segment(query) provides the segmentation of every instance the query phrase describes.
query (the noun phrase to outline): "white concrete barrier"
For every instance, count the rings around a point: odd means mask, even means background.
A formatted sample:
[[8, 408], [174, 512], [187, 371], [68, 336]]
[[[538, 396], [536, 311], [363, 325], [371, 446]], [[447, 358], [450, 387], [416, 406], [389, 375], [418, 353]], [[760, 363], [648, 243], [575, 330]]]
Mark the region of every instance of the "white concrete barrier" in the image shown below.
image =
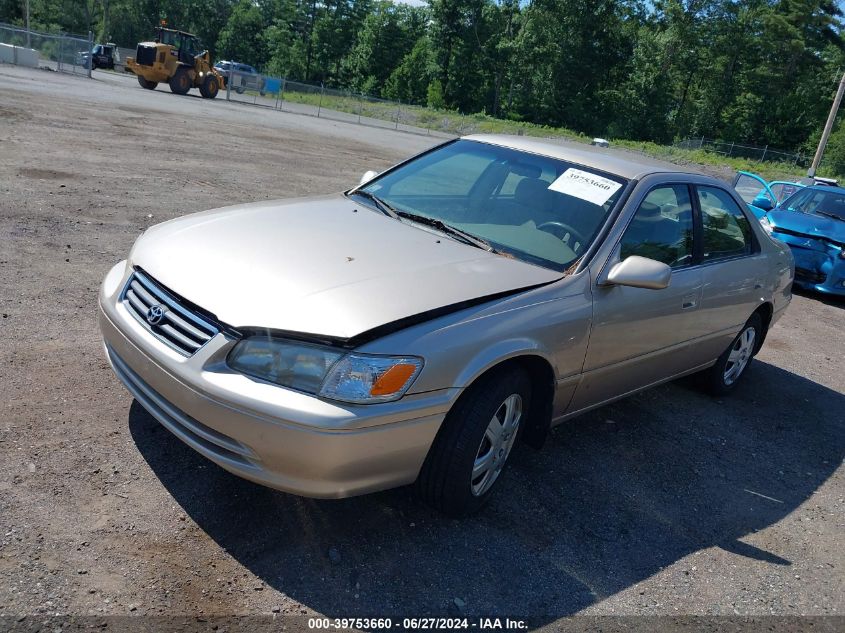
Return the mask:
[[17, 64], [20, 65], [35, 68], [39, 67], [39, 54], [37, 50], [21, 47], [17, 47]]
[[15, 47], [11, 45], [4, 44], [0, 44], [0, 62], [7, 63], [15, 63]]
[[39, 56], [37, 50], [4, 44], [0, 44], [0, 62], [8, 63], [37, 68], [39, 64]]

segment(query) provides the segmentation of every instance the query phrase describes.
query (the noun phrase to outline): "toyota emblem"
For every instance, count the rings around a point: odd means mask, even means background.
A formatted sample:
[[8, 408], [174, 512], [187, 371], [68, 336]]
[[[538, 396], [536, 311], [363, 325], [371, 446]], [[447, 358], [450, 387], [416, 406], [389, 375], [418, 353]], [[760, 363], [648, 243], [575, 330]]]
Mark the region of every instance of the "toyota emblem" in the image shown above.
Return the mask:
[[160, 324], [164, 317], [166, 310], [165, 306], [159, 305], [154, 305], [149, 308], [147, 312], [146, 317], [147, 322], [151, 325], [156, 325]]

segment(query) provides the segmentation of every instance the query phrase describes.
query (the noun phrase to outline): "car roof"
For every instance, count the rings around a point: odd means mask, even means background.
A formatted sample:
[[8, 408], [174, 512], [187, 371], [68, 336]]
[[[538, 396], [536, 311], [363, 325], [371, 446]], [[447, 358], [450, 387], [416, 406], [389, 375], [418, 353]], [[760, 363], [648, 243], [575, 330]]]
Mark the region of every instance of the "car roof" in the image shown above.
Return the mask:
[[820, 190], [828, 192], [835, 193], [845, 194], [845, 188], [836, 186], [822, 185], [817, 184], [810, 187], [814, 190]]
[[560, 139], [539, 139], [522, 136], [495, 134], [476, 134], [461, 138], [510, 148], [516, 150], [539, 154], [575, 163], [630, 179], [639, 178], [655, 173], [685, 173], [701, 175], [700, 173], [648, 157], [608, 148], [602, 148]]

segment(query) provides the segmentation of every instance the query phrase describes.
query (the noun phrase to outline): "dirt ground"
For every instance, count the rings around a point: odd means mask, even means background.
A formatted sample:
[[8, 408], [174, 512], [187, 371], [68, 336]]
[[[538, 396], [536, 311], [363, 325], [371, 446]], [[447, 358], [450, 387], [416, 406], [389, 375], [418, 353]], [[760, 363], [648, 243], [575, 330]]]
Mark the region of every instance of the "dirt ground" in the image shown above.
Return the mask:
[[477, 517], [454, 522], [418, 504], [406, 488], [338, 502], [301, 499], [242, 481], [200, 457], [155, 422], [124, 390], [105, 363], [96, 323], [96, 291], [103, 276], [147, 226], [187, 213], [239, 202], [342, 190], [368, 169], [382, 168], [433, 143], [436, 139], [142, 89], [125, 82], [93, 81], [0, 65], [0, 546], [0, 616], [63, 614], [322, 614], [330, 616], [528, 615], [535, 626], [572, 614], [753, 615], [842, 614], [845, 607], [845, 395], [845, 302], [797, 295], [736, 394], [723, 400], [710, 399], [686, 383], [670, 384], [606, 407], [556, 429], [542, 452], [522, 448], [493, 502]]

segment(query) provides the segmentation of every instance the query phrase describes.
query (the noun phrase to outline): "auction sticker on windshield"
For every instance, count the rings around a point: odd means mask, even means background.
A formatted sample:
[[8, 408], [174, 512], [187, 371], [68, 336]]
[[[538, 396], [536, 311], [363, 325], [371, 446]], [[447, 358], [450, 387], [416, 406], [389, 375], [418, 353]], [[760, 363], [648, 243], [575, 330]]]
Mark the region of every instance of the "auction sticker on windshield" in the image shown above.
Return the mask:
[[562, 175], [549, 185], [548, 189], [576, 197], [598, 205], [603, 205], [623, 184], [582, 170], [569, 167]]

